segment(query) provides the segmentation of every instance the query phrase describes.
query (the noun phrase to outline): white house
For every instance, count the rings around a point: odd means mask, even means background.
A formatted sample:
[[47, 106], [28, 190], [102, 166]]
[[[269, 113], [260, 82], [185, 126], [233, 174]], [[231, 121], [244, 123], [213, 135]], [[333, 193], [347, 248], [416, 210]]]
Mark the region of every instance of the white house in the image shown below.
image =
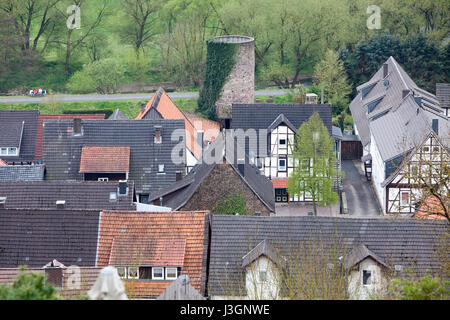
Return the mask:
[[353, 115], [355, 132], [360, 138], [363, 148], [363, 155], [361, 159], [365, 164], [366, 174], [372, 181], [377, 198], [384, 213], [413, 213], [418, 204], [413, 201], [412, 193], [420, 192], [409, 182], [403, 181], [401, 172], [407, 160], [432, 156], [436, 160], [434, 165], [439, 166], [444, 161], [448, 161], [449, 139], [450, 128], [445, 108], [441, 107], [436, 96], [418, 87], [396, 61], [391, 56], [369, 81], [357, 87], [358, 94], [350, 104], [350, 109]]

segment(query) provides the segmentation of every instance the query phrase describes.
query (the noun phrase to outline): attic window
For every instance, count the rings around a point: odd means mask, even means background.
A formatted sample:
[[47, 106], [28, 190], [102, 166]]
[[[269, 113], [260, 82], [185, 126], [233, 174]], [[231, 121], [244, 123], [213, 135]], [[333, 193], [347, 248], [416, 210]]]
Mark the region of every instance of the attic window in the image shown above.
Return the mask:
[[139, 271], [137, 267], [128, 267], [128, 279], [138, 279], [139, 277]]
[[177, 279], [177, 268], [166, 268], [165, 270], [166, 280], [173, 280]]
[[259, 274], [259, 282], [262, 283], [266, 281], [267, 281], [267, 271], [263, 270], [265, 271], [260, 271]]
[[155, 280], [163, 280], [164, 278], [164, 268], [162, 267], [156, 267], [152, 268], [152, 279]]
[[18, 156], [18, 148], [14, 147], [4, 147], [0, 148], [0, 155]]
[[111, 201], [116, 201], [117, 199], [117, 193], [115, 192], [110, 192], [109, 199]]
[[164, 173], [164, 164], [159, 164], [158, 167], [158, 173]]
[[97, 181], [102, 182], [107, 182], [110, 180], [106, 177], [102, 177], [97, 179], [99, 180]]
[[363, 277], [362, 282], [363, 280], [363, 285], [371, 285], [372, 281], [371, 276], [372, 276], [372, 272], [369, 270], [363, 270]]
[[278, 160], [278, 170], [284, 172], [286, 171], [286, 161], [287, 161], [286, 157], [280, 157]]
[[410, 203], [410, 195], [409, 191], [403, 191], [401, 192], [400, 205], [403, 206], [408, 206]]
[[154, 143], [158, 143], [158, 144], [162, 143], [161, 130], [158, 128], [159, 129], [155, 129], [155, 132]]

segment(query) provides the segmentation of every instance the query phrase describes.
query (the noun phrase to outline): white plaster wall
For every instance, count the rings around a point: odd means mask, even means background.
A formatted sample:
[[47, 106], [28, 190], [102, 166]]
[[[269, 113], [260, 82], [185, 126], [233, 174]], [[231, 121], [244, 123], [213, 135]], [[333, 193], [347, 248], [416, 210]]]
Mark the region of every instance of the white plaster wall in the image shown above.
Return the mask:
[[386, 213], [386, 199], [385, 192], [386, 192], [385, 188], [381, 187], [381, 183], [385, 180], [385, 164], [380, 155], [378, 148], [371, 134], [371, 142], [369, 143], [370, 149], [370, 153], [372, 156], [372, 180], [376, 195], [382, 208], [383, 213]]
[[[248, 299], [255, 300], [272, 300], [280, 298], [279, 291], [279, 281], [278, 270], [275, 264], [265, 256], [261, 256], [249, 266], [246, 269], [246, 287]], [[260, 281], [259, 277], [260, 271], [265, 271], [267, 276], [266, 281]]]
[[[386, 293], [387, 287], [387, 280], [383, 274], [383, 268], [377, 262], [370, 258], [367, 258], [361, 262], [349, 275], [348, 281], [349, 283], [348, 287], [349, 297], [352, 300], [364, 300], [373, 299], [377, 297], [382, 297]], [[370, 270], [372, 273], [372, 280], [370, 285], [363, 285], [363, 270]]]

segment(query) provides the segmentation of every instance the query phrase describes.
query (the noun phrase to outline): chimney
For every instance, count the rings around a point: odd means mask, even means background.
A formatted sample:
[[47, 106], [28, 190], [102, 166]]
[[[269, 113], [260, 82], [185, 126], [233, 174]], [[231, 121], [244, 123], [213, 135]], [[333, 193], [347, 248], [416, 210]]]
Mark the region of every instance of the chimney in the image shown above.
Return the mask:
[[438, 131], [439, 124], [438, 119], [432, 119], [432, 129], [436, 134], [437, 136], [439, 133], [439, 129]]
[[74, 135], [81, 135], [82, 127], [81, 122], [81, 118], [74, 118], [73, 123], [73, 131]]
[[47, 280], [48, 283], [52, 284], [57, 287], [62, 287], [63, 272], [63, 268], [57, 267], [46, 267], [45, 269], [45, 273]]
[[63, 200], [57, 200], [56, 203], [56, 208], [59, 209], [64, 209], [65, 207], [65, 202], [67, 201]]
[[388, 64], [386, 63], [384, 64], [383, 65], [383, 78], [386, 78], [388, 74]]
[[119, 191], [118, 193], [120, 197], [121, 196], [127, 195], [128, 183], [125, 181], [119, 181], [119, 188], [118, 186]]
[[321, 104], [324, 104], [324, 89], [322, 86], [321, 91]]
[[409, 94], [410, 90], [409, 89], [405, 89], [403, 90], [402, 91], [402, 98], [404, 98]]
[[202, 151], [204, 147], [204, 131], [202, 130], [198, 130], [197, 133], [197, 143], [201, 148]]
[[144, 112], [146, 107], [146, 103], [141, 103], [141, 112]]

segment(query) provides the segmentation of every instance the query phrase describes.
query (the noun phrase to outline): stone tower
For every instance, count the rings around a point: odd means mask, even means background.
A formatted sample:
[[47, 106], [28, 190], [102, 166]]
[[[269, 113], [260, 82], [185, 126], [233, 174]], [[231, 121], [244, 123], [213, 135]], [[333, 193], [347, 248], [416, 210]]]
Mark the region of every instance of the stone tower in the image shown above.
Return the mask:
[[254, 40], [253, 38], [245, 36], [233, 35], [215, 37], [214, 41], [221, 42], [238, 44], [238, 49], [236, 53], [236, 62], [223, 87], [219, 99], [215, 102], [217, 119], [221, 122], [222, 127], [229, 128], [231, 127], [232, 106], [233, 103], [246, 104], [254, 104], [254, 79], [255, 63]]

